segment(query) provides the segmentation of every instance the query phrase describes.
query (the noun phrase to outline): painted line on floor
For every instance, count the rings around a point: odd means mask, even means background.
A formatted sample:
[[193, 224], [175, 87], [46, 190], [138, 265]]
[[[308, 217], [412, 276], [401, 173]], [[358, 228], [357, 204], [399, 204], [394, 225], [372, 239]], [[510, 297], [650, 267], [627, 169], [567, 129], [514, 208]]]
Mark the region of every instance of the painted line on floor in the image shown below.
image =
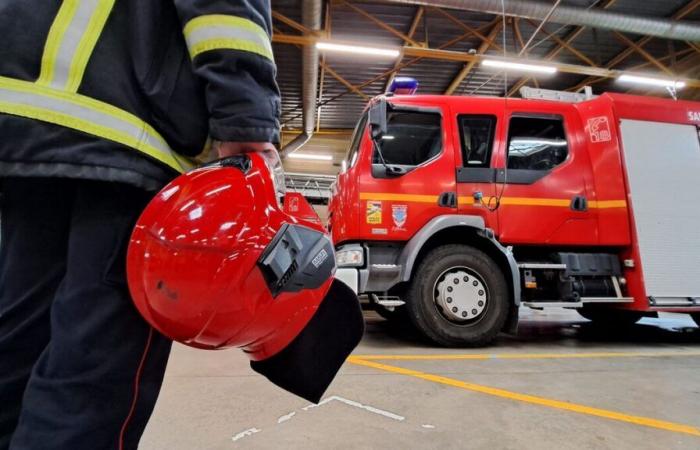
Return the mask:
[[359, 408], [367, 411], [376, 414], [398, 421], [404, 421], [405, 417], [397, 414], [368, 405], [365, 405], [356, 401], [337, 396], [332, 396], [323, 400], [317, 404], [312, 404], [302, 408], [305, 412], [311, 409], [316, 408], [333, 401], [337, 401], [353, 407]]
[[629, 415], [624, 413], [608, 410], [562, 401], [520, 393], [462, 381], [446, 377], [365, 360], [352, 355], [347, 361], [353, 364], [377, 369], [388, 372], [412, 377], [440, 384], [520, 402], [528, 403], [607, 419], [634, 424], [642, 426], [691, 435], [700, 437], [700, 429], [692, 426], [654, 419], [648, 417]]
[[235, 442], [241, 439], [252, 435], [260, 432], [261, 430], [257, 428], [252, 428], [245, 430], [236, 434], [236, 435], [231, 438], [233, 442]]
[[600, 352], [578, 353], [536, 353], [490, 354], [434, 354], [404, 355], [390, 354], [384, 355], [380, 354], [372, 355], [352, 355], [353, 358], [361, 359], [366, 361], [375, 360], [403, 360], [408, 361], [417, 360], [485, 360], [508, 359], [520, 360], [535, 359], [564, 359], [593, 358], [604, 358], [665, 357], [700, 356], [700, 351], [681, 352], [676, 351], [672, 352]]

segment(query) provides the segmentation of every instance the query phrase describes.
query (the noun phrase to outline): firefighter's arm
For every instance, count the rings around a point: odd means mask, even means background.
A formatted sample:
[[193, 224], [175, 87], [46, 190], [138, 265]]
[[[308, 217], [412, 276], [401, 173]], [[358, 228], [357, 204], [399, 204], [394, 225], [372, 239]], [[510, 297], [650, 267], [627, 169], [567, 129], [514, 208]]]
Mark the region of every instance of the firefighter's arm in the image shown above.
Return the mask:
[[272, 54], [270, 0], [174, 0], [183, 26], [183, 30], [195, 72], [205, 80], [205, 94], [210, 116], [210, 136], [219, 141], [279, 143], [280, 94], [275, 79], [276, 69]]

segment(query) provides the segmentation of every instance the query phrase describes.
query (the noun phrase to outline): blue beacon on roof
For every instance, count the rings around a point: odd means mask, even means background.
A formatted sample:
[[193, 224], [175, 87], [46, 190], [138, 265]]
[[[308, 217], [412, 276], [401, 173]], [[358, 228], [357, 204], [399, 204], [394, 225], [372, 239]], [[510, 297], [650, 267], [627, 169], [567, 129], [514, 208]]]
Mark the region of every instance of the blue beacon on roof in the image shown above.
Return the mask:
[[419, 85], [418, 81], [416, 79], [409, 77], [395, 77], [390, 86], [388, 91], [397, 95], [411, 95], [415, 94]]

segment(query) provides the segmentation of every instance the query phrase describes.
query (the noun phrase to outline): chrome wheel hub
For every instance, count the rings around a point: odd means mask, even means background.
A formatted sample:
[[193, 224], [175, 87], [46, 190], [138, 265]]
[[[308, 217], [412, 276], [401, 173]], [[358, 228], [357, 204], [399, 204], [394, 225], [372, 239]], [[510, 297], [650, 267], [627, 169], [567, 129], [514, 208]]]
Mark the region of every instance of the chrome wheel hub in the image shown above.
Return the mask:
[[488, 300], [488, 293], [484, 283], [479, 275], [464, 268], [453, 268], [444, 272], [438, 279], [435, 286], [435, 301], [447, 319], [460, 322], [469, 321], [478, 318], [485, 311]]

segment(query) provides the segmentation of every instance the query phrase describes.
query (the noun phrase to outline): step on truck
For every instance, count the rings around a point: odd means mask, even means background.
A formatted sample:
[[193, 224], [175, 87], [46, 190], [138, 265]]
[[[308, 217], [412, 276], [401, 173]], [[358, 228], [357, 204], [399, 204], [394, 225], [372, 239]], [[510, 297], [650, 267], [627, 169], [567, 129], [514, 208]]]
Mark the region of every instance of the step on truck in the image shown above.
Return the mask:
[[410, 321], [425, 337], [442, 346], [471, 346], [488, 344], [500, 331], [515, 332], [521, 305], [533, 308], [562, 307], [575, 309], [584, 317], [607, 327], [623, 327], [659, 312], [689, 313], [698, 324], [700, 315], [700, 103], [616, 94], [576, 95], [537, 90], [520, 99], [419, 95], [382, 95], [371, 101], [357, 125], [329, 204], [329, 227], [337, 248], [338, 276], [371, 302], [384, 318]]

